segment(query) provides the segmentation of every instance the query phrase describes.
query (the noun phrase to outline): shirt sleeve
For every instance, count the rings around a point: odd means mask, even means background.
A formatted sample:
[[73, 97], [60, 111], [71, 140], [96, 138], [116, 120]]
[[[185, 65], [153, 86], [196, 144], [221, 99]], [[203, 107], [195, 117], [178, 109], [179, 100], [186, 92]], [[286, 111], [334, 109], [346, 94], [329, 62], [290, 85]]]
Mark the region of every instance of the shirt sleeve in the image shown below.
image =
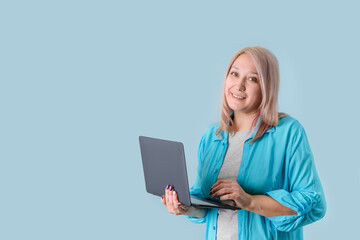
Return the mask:
[[286, 232], [294, 230], [321, 219], [325, 215], [326, 209], [326, 203], [323, 190], [314, 164], [313, 155], [310, 148], [306, 134], [302, 127], [297, 130], [297, 131], [293, 139], [289, 161], [285, 170], [289, 182], [289, 186], [288, 190], [282, 189], [267, 192], [266, 194], [285, 206], [297, 212], [297, 215], [291, 215], [268, 217], [269, 220], [273, 223], [277, 230]]
[[[205, 140], [204, 139], [205, 137], [203, 136], [200, 142], [198, 149], [197, 156], [198, 160], [197, 173], [195, 181], [193, 185], [190, 189], [190, 194], [193, 195], [203, 198], [204, 198], [204, 195], [201, 189], [202, 175], [202, 166], [204, 154], [204, 144]], [[206, 222], [206, 218], [207, 210], [205, 209], [206, 212], [204, 217], [202, 218], [188, 216], [184, 215], [184, 216], [192, 222], [197, 223], [204, 223]]]

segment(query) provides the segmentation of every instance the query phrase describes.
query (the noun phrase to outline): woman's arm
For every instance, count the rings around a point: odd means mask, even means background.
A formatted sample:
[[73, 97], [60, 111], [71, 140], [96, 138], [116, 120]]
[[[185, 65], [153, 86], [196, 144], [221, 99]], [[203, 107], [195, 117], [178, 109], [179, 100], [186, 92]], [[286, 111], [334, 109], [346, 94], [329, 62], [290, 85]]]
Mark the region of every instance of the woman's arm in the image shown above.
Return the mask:
[[[277, 230], [286, 232], [295, 230], [320, 219], [326, 214], [326, 202], [323, 190], [315, 166], [312, 153], [304, 130], [301, 125], [297, 127], [291, 139], [291, 148], [287, 153], [288, 159], [284, 170], [285, 176], [289, 182], [287, 187], [268, 191], [261, 195], [250, 195], [243, 190], [235, 180], [223, 180], [216, 183], [212, 188], [211, 193], [213, 197], [220, 197], [220, 200], [233, 199], [239, 207], [259, 214], [267, 217], [274, 225]], [[294, 212], [288, 211], [292, 209]]]
[[269, 217], [285, 215], [296, 215], [297, 212], [283, 205], [275, 200], [269, 196], [265, 195], [252, 195], [245, 192], [237, 182], [236, 180], [232, 180], [221, 180], [217, 181], [211, 189], [210, 193], [214, 198], [218, 196], [220, 200], [231, 200], [235, 201], [236, 205], [241, 208], [245, 210], [253, 212], [266, 217]]
[[297, 212], [281, 204], [269, 196], [265, 195], [252, 195], [252, 199], [247, 209], [244, 209], [255, 213], [267, 217], [269, 217], [287, 215], [295, 215], [298, 213]]

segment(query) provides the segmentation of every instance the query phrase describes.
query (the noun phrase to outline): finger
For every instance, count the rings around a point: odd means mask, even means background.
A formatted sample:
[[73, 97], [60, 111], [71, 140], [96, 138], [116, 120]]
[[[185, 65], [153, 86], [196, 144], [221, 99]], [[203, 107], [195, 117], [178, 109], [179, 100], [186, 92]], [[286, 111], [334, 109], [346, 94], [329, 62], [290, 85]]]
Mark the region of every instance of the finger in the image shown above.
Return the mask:
[[178, 214], [182, 214], [186, 212], [186, 210], [185, 210], [181, 207], [181, 203], [178, 200], [178, 196], [176, 191], [174, 191], [174, 208]]
[[211, 192], [214, 192], [219, 190], [220, 189], [225, 188], [223, 187], [228, 187], [232, 184], [226, 183], [221, 183], [219, 184], [215, 185], [217, 186], [213, 185], [215, 186], [211, 189]]
[[179, 203], [178, 198], [176, 198], [175, 204], [174, 208], [175, 206], [176, 210], [179, 214], [183, 214], [188, 211], [189, 207], [185, 205], [183, 205], [180, 201]]
[[174, 210], [174, 206], [173, 201], [174, 203], [173, 197], [174, 199], [173, 194], [173, 186], [170, 186], [169, 190], [168, 188], [168, 200], [167, 198], [168, 207], [172, 210]]
[[213, 194], [214, 193], [222, 189], [227, 188], [232, 188], [233, 184], [226, 182], [226, 183], [224, 182], [222, 183], [221, 183], [213, 188], [212, 188], [210, 192]]
[[172, 195], [173, 199], [172, 197], [173, 202], [172, 202], [174, 209], [178, 209], [179, 208], [179, 204], [178, 197], [176, 191], [172, 191], [173, 195], [172, 193], [173, 197]]
[[166, 195], [167, 191], [167, 190], [169, 186], [169, 185], [167, 185], [164, 190], [164, 198], [166, 202], [167, 193]]
[[182, 204], [179, 202], [177, 192], [174, 190], [172, 191], [173, 195], [173, 206], [175, 214], [182, 214], [186, 212], [187, 211], [186, 208], [181, 207]]
[[167, 188], [165, 191], [165, 199], [166, 205], [169, 211], [170, 209], [169, 210], [170, 207], [169, 202], [170, 204], [169, 195], [169, 191]]
[[211, 189], [213, 189], [219, 186], [220, 185], [235, 182], [233, 181], [237, 181], [233, 179], [222, 179], [224, 180], [219, 180], [213, 185]]
[[218, 190], [214, 192], [213, 191], [212, 197], [216, 197], [221, 196], [225, 194], [233, 193], [234, 191], [234, 189], [230, 187], [231, 188], [223, 188]]
[[231, 193], [232, 194], [225, 194], [219, 197], [221, 198], [219, 198], [221, 201], [226, 200], [234, 200], [235, 202], [235, 194]]
[[221, 181], [223, 180], [219, 180], [215, 182], [215, 184], [210, 188], [212, 189], [216, 187], [223, 182]]
[[216, 181], [214, 185], [224, 183], [228, 183], [236, 180], [232, 179], [222, 179], [217, 181]]

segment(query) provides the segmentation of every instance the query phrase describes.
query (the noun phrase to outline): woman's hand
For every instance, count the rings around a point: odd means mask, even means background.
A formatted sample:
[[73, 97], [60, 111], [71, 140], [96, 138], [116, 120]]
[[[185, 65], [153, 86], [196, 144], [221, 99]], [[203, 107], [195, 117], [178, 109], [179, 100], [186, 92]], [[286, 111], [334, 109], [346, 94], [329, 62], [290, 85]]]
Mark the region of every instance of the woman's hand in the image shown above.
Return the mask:
[[220, 197], [219, 200], [233, 200], [239, 208], [249, 211], [253, 212], [262, 216], [269, 217], [285, 215], [296, 215], [297, 212], [281, 204], [269, 196], [265, 195], [252, 195], [245, 192], [237, 182], [236, 180], [218, 180], [213, 186], [210, 191], [210, 195], [213, 197]]
[[181, 204], [178, 200], [178, 197], [176, 191], [175, 191], [173, 186], [167, 185], [166, 189], [165, 190], [165, 195], [163, 195], [161, 201], [167, 208], [169, 212], [170, 213], [176, 215], [181, 215], [186, 213], [189, 209], [189, 207]]
[[215, 197], [219, 197], [220, 200], [232, 200], [236, 203], [237, 207], [241, 208], [245, 210], [248, 210], [251, 204], [252, 200], [252, 195], [249, 194], [245, 192], [237, 182], [236, 180], [232, 180], [228, 179], [229, 180], [220, 180], [215, 183], [210, 190], [210, 195], [215, 198]]

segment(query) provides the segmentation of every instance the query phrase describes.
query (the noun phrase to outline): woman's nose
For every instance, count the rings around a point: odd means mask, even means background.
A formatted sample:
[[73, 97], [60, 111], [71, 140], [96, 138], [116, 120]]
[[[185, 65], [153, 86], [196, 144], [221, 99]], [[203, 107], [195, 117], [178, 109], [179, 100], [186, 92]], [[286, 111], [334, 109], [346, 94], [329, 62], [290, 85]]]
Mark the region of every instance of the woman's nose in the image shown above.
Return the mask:
[[240, 92], [241, 91], [245, 91], [246, 89], [245, 84], [245, 80], [244, 79], [240, 79], [238, 83], [238, 86], [237, 86]]
[[244, 84], [242, 84], [241, 86], [240, 84], [239, 91], [245, 91], [246, 89]]

